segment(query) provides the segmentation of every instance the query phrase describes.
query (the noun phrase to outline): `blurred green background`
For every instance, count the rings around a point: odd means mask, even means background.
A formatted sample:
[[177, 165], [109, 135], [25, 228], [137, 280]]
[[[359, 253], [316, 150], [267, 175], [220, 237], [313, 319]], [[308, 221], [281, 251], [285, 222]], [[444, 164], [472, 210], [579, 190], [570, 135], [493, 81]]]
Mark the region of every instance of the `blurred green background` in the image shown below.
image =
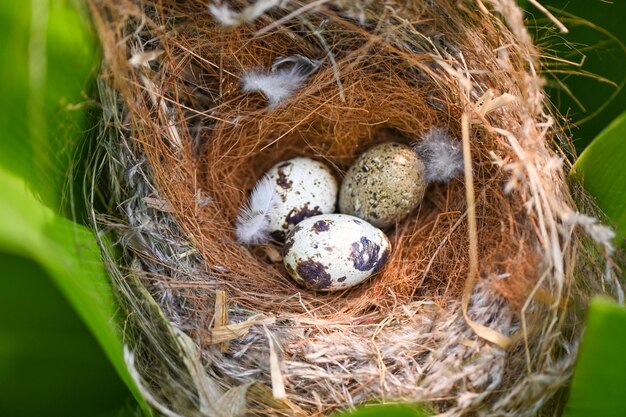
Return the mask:
[[[0, 416], [145, 416], [148, 407], [138, 394], [123, 363], [122, 342], [116, 323], [117, 308], [91, 232], [82, 225], [80, 209], [71, 205], [78, 190], [64, 179], [98, 115], [94, 89], [99, 60], [97, 42], [82, 3], [70, 0], [33, 0], [25, 2], [0, 1], [0, 89], [2, 96], [0, 103], [0, 191], [0, 271]], [[542, 2], [572, 30], [568, 35], [546, 27], [550, 21], [527, 1], [523, 2], [530, 30], [545, 53], [582, 65], [563, 65], [552, 58], [544, 61], [547, 90], [555, 107], [572, 121], [570, 133], [580, 154], [586, 149], [575, 168], [584, 178], [584, 183], [622, 234], [626, 227], [626, 170], [621, 168], [626, 156], [626, 116], [619, 117], [626, 109], [626, 95], [623, 88], [626, 77], [626, 1], [584, 0], [551, 0]], [[626, 315], [623, 308], [605, 300], [596, 300], [591, 308], [589, 327], [581, 352], [566, 412], [568, 416], [625, 416], [626, 408], [617, 400], [620, 388], [626, 387], [626, 367], [621, 348], [626, 345]], [[419, 415], [414, 409], [367, 407], [360, 416]]]
[[552, 101], [564, 116], [568, 117], [572, 122], [571, 135], [579, 154], [611, 122], [626, 109], [626, 92], [623, 87], [626, 82], [626, 26], [623, 21], [626, 17], [626, 1], [622, 0], [609, 1], [605, 0], [545, 0], [540, 2], [571, 30], [569, 34], [563, 34], [553, 27], [549, 30], [536, 28], [545, 27], [550, 23], [541, 12], [531, 6], [527, 6], [527, 23], [535, 34], [538, 44], [551, 55], [556, 55], [560, 58], [580, 65], [564, 65], [552, 59], [544, 60], [547, 83], [546, 88]]

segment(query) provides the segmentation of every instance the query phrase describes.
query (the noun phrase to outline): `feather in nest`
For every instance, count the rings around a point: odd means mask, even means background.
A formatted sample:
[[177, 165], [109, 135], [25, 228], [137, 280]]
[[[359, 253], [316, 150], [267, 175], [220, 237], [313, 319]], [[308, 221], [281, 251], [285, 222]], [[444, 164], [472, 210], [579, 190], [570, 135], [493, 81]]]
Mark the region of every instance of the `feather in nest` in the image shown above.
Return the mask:
[[247, 205], [241, 208], [237, 218], [236, 233], [237, 240], [240, 244], [253, 245], [267, 242], [269, 238], [268, 230], [270, 221], [268, 216], [270, 212], [276, 208], [277, 200], [277, 195], [273, 183], [269, 177], [264, 176], [257, 184], [251, 193]]

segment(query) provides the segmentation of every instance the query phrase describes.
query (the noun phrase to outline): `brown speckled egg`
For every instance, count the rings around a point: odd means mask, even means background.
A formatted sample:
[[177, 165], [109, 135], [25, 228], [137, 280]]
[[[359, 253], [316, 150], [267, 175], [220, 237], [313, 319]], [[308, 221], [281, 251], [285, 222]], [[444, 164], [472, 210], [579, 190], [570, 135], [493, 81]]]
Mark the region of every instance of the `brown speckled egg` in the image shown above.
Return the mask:
[[372, 148], [361, 154], [347, 172], [339, 193], [339, 208], [342, 213], [353, 215], [363, 219], [375, 226], [383, 228], [391, 226], [404, 218], [419, 205], [423, 198], [426, 186], [423, 163], [414, 151], [409, 146], [398, 143], [383, 143]]
[[312, 217], [300, 222], [287, 236], [283, 250], [283, 259], [286, 270], [295, 281], [311, 289], [322, 291], [335, 291], [358, 285], [380, 270], [385, 265], [391, 250], [391, 243], [382, 231], [363, 220], [352, 216], [340, 214], [326, 214]]
[[273, 238], [280, 240], [299, 222], [309, 217], [321, 214], [334, 212], [336, 207], [338, 185], [330, 168], [322, 162], [305, 157], [297, 157], [278, 163], [265, 174], [270, 180], [274, 186], [276, 198], [276, 205], [273, 210], [268, 213], [269, 223], [268, 231]]

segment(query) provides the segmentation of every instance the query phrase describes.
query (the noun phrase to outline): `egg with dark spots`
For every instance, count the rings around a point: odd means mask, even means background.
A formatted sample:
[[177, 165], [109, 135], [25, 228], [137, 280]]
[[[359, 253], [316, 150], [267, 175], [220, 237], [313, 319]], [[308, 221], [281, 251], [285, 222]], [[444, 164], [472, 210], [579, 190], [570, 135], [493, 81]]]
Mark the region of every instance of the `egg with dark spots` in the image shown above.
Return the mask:
[[270, 180], [274, 186], [276, 196], [274, 200], [276, 204], [272, 211], [268, 213], [269, 221], [268, 233], [275, 239], [282, 240], [298, 223], [307, 218], [320, 214], [331, 213], [335, 211], [338, 191], [338, 184], [330, 168], [322, 162], [304, 157], [298, 157], [278, 163], [265, 174]]
[[376, 227], [385, 228], [393, 225], [403, 219], [419, 206], [423, 198], [427, 184], [425, 179], [424, 166], [423, 162], [411, 147], [398, 143], [383, 143], [368, 150], [358, 157], [346, 174], [339, 193], [339, 212], [356, 216], [369, 222]]
[[353, 216], [342, 214], [323, 214], [306, 219], [299, 223], [297, 228], [287, 235], [283, 249], [283, 259], [286, 270], [295, 281], [308, 288], [319, 291], [333, 291], [342, 290], [362, 283], [383, 268], [389, 257], [392, 247], [385, 233], [368, 223]]

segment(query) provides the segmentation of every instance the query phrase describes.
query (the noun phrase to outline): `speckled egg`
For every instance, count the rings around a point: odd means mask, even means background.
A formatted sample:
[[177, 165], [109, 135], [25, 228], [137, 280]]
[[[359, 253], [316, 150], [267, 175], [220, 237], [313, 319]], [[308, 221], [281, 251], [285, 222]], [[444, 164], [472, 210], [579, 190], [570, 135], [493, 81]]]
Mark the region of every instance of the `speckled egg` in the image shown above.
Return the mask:
[[370, 222], [374, 226], [383, 228], [391, 226], [404, 218], [419, 205], [423, 198], [427, 184], [425, 178], [423, 162], [410, 147], [399, 143], [383, 143], [372, 148], [361, 154], [349, 169], [341, 186], [339, 198], [339, 208], [341, 213], [350, 214]]
[[269, 226], [268, 231], [273, 238], [282, 240], [293, 227], [304, 219], [320, 214], [331, 213], [335, 211], [338, 191], [338, 184], [329, 167], [323, 163], [306, 157], [297, 157], [280, 163], [271, 168], [266, 174], [275, 185], [276, 197], [276, 206], [269, 214]]
[[391, 245], [387, 237], [382, 231], [363, 220], [353, 216], [341, 214], [326, 214], [308, 218], [297, 225], [286, 238], [283, 250], [283, 261], [289, 275], [297, 282], [311, 289], [322, 291], [337, 291], [354, 286], [364, 281], [382, 268], [388, 259], [391, 249]]

